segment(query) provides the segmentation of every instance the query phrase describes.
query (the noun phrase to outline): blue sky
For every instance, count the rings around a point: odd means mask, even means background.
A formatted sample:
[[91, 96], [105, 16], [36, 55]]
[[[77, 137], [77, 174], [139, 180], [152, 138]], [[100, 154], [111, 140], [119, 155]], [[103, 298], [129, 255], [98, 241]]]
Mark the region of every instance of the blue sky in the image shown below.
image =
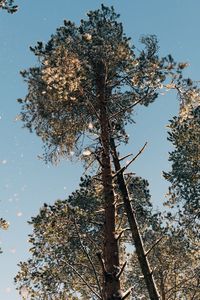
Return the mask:
[[[8, 231], [0, 231], [0, 240], [4, 253], [0, 255], [0, 300], [16, 300], [20, 299], [13, 285], [13, 278], [17, 271], [17, 263], [28, 256], [27, 234], [31, 232], [31, 227], [27, 225], [27, 219], [36, 214], [44, 202], [52, 203], [59, 198], [63, 199], [77, 187], [82, 171], [80, 162], [72, 163], [68, 161], [63, 162], [57, 166], [46, 165], [38, 159], [37, 155], [42, 153], [42, 144], [38, 137], [21, 128], [22, 124], [15, 120], [21, 108], [15, 100], [26, 95], [26, 87], [19, 74], [20, 70], [34, 65], [36, 61], [29, 49], [29, 45], [33, 45], [38, 41], [48, 41], [51, 34], [55, 32], [56, 28], [63, 24], [63, 19], [69, 19], [78, 23], [80, 19], [85, 17], [87, 11], [98, 8], [102, 2], [106, 5], [113, 5], [120, 14], [126, 32], [138, 46], [138, 40], [142, 34], [156, 34], [159, 41], [161, 55], [172, 54], [177, 61], [188, 61], [190, 65], [185, 76], [190, 76], [197, 81], [200, 77], [200, 2], [196, 0], [150, 0], [124, 0], [108, 1], [86, 0], [15, 0], [20, 7], [19, 13], [11, 16], [4, 12], [0, 12], [0, 135], [1, 140], [0, 155], [0, 215], [6, 218], [11, 223]], [[156, 207], [161, 206], [167, 189], [167, 185], [162, 178], [161, 171], [170, 168], [167, 159], [170, 146], [166, 139], [167, 133], [166, 126], [170, 118], [177, 113], [178, 103], [175, 95], [171, 94], [164, 96], [160, 96], [158, 100], [148, 108], [141, 108], [136, 110], [135, 115], [136, 125], [129, 127], [130, 141], [129, 146], [122, 151], [131, 151], [136, 154], [147, 140], [148, 146], [145, 152], [132, 167], [133, 171], [149, 180], [152, 199]]]

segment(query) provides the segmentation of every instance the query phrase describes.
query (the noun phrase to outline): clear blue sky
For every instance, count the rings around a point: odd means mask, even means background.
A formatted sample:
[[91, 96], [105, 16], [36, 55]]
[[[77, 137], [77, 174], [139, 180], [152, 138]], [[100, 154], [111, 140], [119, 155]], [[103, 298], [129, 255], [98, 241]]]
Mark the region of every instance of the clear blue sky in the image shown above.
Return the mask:
[[[0, 256], [0, 300], [16, 300], [20, 299], [13, 285], [13, 278], [17, 271], [17, 263], [28, 256], [27, 234], [31, 232], [31, 227], [26, 224], [27, 220], [37, 213], [43, 202], [53, 203], [58, 198], [64, 199], [78, 184], [82, 171], [80, 163], [63, 162], [58, 166], [47, 166], [41, 161], [37, 159], [37, 155], [42, 153], [42, 143], [36, 136], [21, 128], [22, 124], [14, 120], [20, 109], [15, 99], [26, 95], [26, 86], [19, 75], [19, 71], [33, 65], [36, 61], [29, 49], [29, 45], [33, 45], [38, 41], [48, 41], [50, 34], [55, 32], [56, 28], [62, 25], [64, 19], [69, 19], [76, 22], [85, 17], [86, 11], [98, 8], [102, 2], [106, 5], [113, 5], [121, 15], [121, 19], [124, 25], [125, 32], [137, 43], [142, 34], [156, 34], [160, 42], [160, 50], [161, 56], [170, 53], [179, 61], [186, 61], [190, 63], [187, 74], [197, 81], [200, 77], [200, 0], [194, 0], [118, 0], [114, 1], [80, 0], [16, 0], [20, 7], [19, 12], [13, 16], [0, 11], [0, 137], [1, 141], [0, 154], [0, 215], [6, 218], [10, 223], [10, 228], [7, 232], [0, 231], [1, 246], [5, 252]], [[161, 96], [156, 102], [148, 108], [137, 109], [135, 115], [136, 125], [128, 129], [131, 137], [128, 149], [124, 151], [137, 153], [138, 149], [147, 141], [148, 148], [131, 169], [149, 180], [152, 197], [155, 207], [161, 205], [168, 187], [161, 176], [161, 172], [169, 167], [167, 160], [170, 146], [166, 139], [166, 125], [171, 117], [177, 112], [178, 102], [174, 95], [170, 94], [165, 97]]]

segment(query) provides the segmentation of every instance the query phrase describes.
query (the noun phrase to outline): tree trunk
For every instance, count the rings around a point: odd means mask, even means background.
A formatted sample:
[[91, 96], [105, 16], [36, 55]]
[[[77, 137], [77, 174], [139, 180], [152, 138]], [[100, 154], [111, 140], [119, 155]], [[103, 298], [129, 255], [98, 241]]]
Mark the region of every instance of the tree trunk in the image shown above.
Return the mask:
[[121, 168], [118, 156], [116, 149], [115, 143], [113, 138], [112, 137], [110, 141], [115, 171], [119, 173], [117, 174], [117, 178], [119, 189], [123, 198], [124, 205], [127, 216], [131, 231], [133, 240], [135, 245], [136, 252], [138, 259], [147, 288], [149, 295], [150, 299], [153, 300], [159, 300], [160, 298], [156, 284], [153, 277], [152, 271], [149, 264], [147, 256], [145, 255], [145, 251], [141, 236], [139, 230], [135, 214], [131, 205], [130, 198], [126, 184], [124, 178], [123, 173], [118, 171], [122, 169]]
[[112, 182], [112, 177], [110, 155], [110, 134], [109, 121], [107, 111], [107, 102], [105, 86], [106, 86], [106, 69], [104, 64], [100, 63], [97, 67], [97, 94], [99, 107], [100, 123], [101, 133], [102, 155], [101, 161], [102, 165], [102, 178], [104, 195], [105, 205], [105, 214], [104, 237], [104, 242], [103, 257], [105, 266], [104, 275], [104, 289], [103, 293], [106, 300], [118, 300], [122, 299], [120, 291], [120, 280], [117, 276], [120, 267], [119, 260], [119, 253], [118, 242], [115, 234], [116, 220], [116, 212], [114, 192]]

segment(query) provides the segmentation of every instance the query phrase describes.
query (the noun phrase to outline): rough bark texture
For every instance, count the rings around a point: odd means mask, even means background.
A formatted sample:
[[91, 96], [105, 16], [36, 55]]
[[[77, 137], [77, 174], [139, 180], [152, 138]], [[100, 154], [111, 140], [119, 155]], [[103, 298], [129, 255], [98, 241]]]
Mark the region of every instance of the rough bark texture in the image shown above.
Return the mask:
[[150, 299], [153, 300], [160, 300], [160, 298], [156, 284], [153, 277], [152, 271], [149, 264], [147, 256], [145, 255], [145, 251], [141, 236], [139, 230], [135, 214], [131, 205], [130, 199], [127, 187], [125, 182], [124, 177], [122, 172], [118, 172], [122, 169], [121, 168], [114, 140], [112, 137], [110, 142], [115, 170], [117, 173], [118, 171], [117, 178], [119, 189], [122, 195], [125, 209], [130, 227], [132, 235], [133, 240], [135, 245], [136, 252], [138, 259], [147, 288], [149, 295]]
[[108, 100], [106, 96], [106, 71], [105, 67], [103, 63], [98, 65], [97, 74], [98, 74], [97, 81], [97, 94], [99, 106], [100, 124], [101, 132], [102, 154], [101, 162], [102, 164], [102, 178], [104, 194], [105, 206], [105, 219], [104, 232], [105, 236], [103, 256], [105, 265], [104, 276], [104, 293], [105, 300], [118, 300], [122, 299], [120, 291], [120, 281], [117, 275], [119, 271], [120, 264], [119, 263], [119, 252], [118, 243], [117, 239], [115, 235], [116, 219], [116, 213], [115, 200], [112, 182], [112, 177], [110, 155], [110, 133], [108, 116], [107, 111], [107, 102]]

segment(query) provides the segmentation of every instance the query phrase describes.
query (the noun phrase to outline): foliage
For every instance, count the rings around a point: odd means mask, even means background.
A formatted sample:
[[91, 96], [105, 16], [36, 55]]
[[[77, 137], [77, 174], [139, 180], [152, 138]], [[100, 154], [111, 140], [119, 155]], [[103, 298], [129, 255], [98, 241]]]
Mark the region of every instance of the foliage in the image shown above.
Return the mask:
[[[9, 223], [5, 220], [2, 218], [0, 218], [0, 229], [7, 230], [9, 226]], [[0, 253], [2, 253], [1, 247], [0, 249]]]
[[200, 109], [199, 102], [195, 101], [196, 105], [191, 105], [191, 100], [190, 102], [182, 106], [179, 117], [174, 117], [169, 126], [170, 130], [168, 139], [174, 145], [174, 150], [169, 155], [169, 160], [172, 164], [171, 171], [164, 173], [165, 178], [169, 181], [171, 185], [169, 189], [169, 199], [167, 203], [170, 207], [178, 206], [179, 214], [179, 223], [185, 224], [186, 230], [192, 229], [198, 233], [199, 229], [199, 221], [200, 185], [200, 114]]
[[[96, 299], [95, 294], [88, 288], [91, 287], [96, 293], [100, 293], [97, 278], [101, 286], [101, 276], [102, 271], [98, 257], [98, 253], [102, 253], [103, 239], [103, 222], [102, 189], [101, 185], [89, 177], [87, 177], [81, 181], [80, 189], [75, 192], [65, 201], [56, 201], [54, 205], [50, 205], [44, 204], [37, 216], [32, 218], [29, 224], [33, 225], [33, 232], [30, 236], [29, 241], [32, 245], [30, 249], [31, 257], [27, 262], [22, 262], [19, 264], [20, 270], [15, 280], [20, 291], [22, 287], [26, 287], [33, 299], [56, 299], [62, 295], [66, 297], [79, 294], [83, 299]], [[132, 198], [133, 204], [142, 223], [150, 215], [151, 207], [149, 200], [148, 183], [139, 177], [129, 178], [130, 183], [129, 188], [132, 193]], [[120, 234], [128, 225], [124, 215], [124, 210], [119, 197], [118, 202], [118, 229], [116, 234]], [[130, 238], [127, 230], [121, 240], [121, 250], [125, 245]], [[136, 187], [137, 192], [133, 194], [133, 186]], [[144, 192], [140, 190], [142, 185]], [[139, 202], [142, 198], [142, 204]]]
[[[71, 195], [66, 201], [62, 201], [58, 200], [54, 205], [47, 205], [46, 203], [40, 211], [39, 215], [32, 219], [29, 223], [33, 225], [34, 230], [30, 237], [29, 241], [33, 246], [30, 251], [33, 257], [26, 262], [20, 263], [20, 271], [15, 280], [22, 285], [27, 287], [33, 299], [56, 299], [62, 296], [72, 297], [77, 292], [85, 299], [89, 297], [92, 293], [85, 283], [92, 287], [94, 291], [99, 292], [97, 283], [95, 279], [94, 269], [93, 264], [98, 270], [98, 278], [101, 271], [96, 253], [101, 251], [101, 234], [103, 223], [101, 211], [96, 217], [95, 212], [100, 205], [99, 201], [94, 192], [94, 185], [89, 185], [89, 178], [82, 183], [82, 187]], [[83, 277], [85, 282], [80, 279]]]
[[0, 9], [8, 10], [6, 11], [10, 13], [11, 13], [11, 14], [16, 12], [18, 10], [18, 6], [13, 4], [14, 2], [14, 0], [0, 0]]
[[130, 39], [124, 35], [122, 24], [118, 22], [119, 15], [115, 13], [113, 7], [109, 8], [102, 5], [101, 9], [88, 13], [88, 20], [81, 20], [80, 27], [69, 21], [65, 21], [63, 26], [59, 28], [46, 45], [39, 41], [36, 47], [30, 49], [38, 58], [39, 65], [21, 72], [28, 85], [28, 93], [25, 99], [18, 99], [22, 106], [21, 117], [25, 127], [35, 131], [42, 139], [45, 145], [46, 153], [45, 159], [53, 161], [60, 157], [70, 156], [73, 150], [78, 156], [84, 147], [84, 138], [99, 135], [100, 126], [99, 121], [99, 104], [97, 100], [97, 70], [102, 61], [105, 66], [106, 82], [107, 112], [109, 112], [114, 138], [127, 142], [127, 137], [124, 126], [132, 120], [131, 114], [134, 106], [138, 103], [147, 105], [155, 100], [168, 75], [172, 76], [173, 72], [177, 67], [171, 56], [160, 59], [157, 54], [158, 44], [155, 36], [145, 36], [140, 40], [145, 47], [138, 52], [130, 43]]
[[[34, 217], [29, 223], [33, 226], [33, 232], [30, 236], [29, 241], [32, 245], [30, 249], [31, 257], [28, 261], [19, 263], [20, 270], [15, 280], [19, 290], [25, 286], [32, 295], [32, 299], [62, 299], [79, 296], [83, 299], [96, 299], [96, 295], [88, 287], [82, 278], [86, 280], [87, 284], [99, 293], [96, 276], [99, 276], [99, 282], [101, 285], [101, 267], [96, 253], [102, 253], [103, 210], [101, 198], [101, 185], [95, 183], [94, 179], [88, 177], [82, 180], [81, 187], [64, 201], [57, 200], [54, 205], [44, 204], [38, 216]], [[199, 268], [196, 264], [198, 257], [198, 250], [191, 247], [188, 239], [185, 235], [183, 230], [167, 225], [160, 213], [153, 213], [150, 201], [147, 181], [137, 177], [129, 178], [129, 189], [139, 222], [140, 231], [143, 236], [146, 249], [151, 249], [148, 255], [151, 264], [154, 268], [154, 275], [163, 300], [186, 299], [198, 298]], [[118, 234], [125, 230], [120, 239], [122, 261], [127, 263], [123, 277], [123, 286], [133, 286], [132, 299], [149, 299], [148, 295], [134, 249], [131, 245], [131, 241], [127, 222], [124, 218], [124, 209], [119, 195], [118, 202]]]
[[[157, 220], [157, 227], [151, 228], [148, 227], [145, 232], [145, 236], [144, 241], [147, 248], [151, 249], [148, 255], [151, 265], [154, 266], [153, 272], [159, 291], [162, 300], [194, 299], [198, 299], [200, 295], [199, 292], [199, 282], [200, 266], [196, 264], [199, 258], [198, 251], [189, 247], [188, 239], [185, 236], [184, 231], [176, 228], [167, 229], [164, 225], [164, 223], [160, 223], [159, 216], [154, 216]], [[129, 283], [134, 285], [134, 290], [133, 299], [141, 299], [145, 300], [149, 299], [147, 291], [143, 281], [143, 277], [140, 270], [135, 253], [129, 253], [129, 264], [126, 273]], [[135, 273], [132, 272], [132, 265], [135, 265]], [[152, 247], [152, 240], [155, 245], [156, 246]]]
[[2, 218], [0, 218], [0, 228], [4, 230], [7, 230], [9, 226], [9, 223], [5, 220]]
[[[180, 107], [179, 117], [175, 117], [170, 121], [169, 128], [168, 139], [174, 147], [173, 151], [169, 153], [169, 161], [172, 163], [170, 172], [164, 172], [164, 176], [171, 184], [169, 188], [168, 199], [166, 203], [170, 209], [167, 216], [168, 222], [174, 225], [176, 229], [171, 235], [170, 239], [171, 244], [169, 249], [173, 257], [166, 261], [168, 265], [174, 272], [171, 277], [174, 282], [174, 288], [167, 287], [167, 294], [170, 300], [175, 292], [175, 297], [183, 297], [180, 299], [197, 299], [200, 297], [199, 292], [199, 266], [197, 265], [199, 244], [199, 223], [200, 183], [200, 101], [200, 91], [198, 87], [194, 85], [192, 81], [188, 79], [185, 86], [179, 87]], [[178, 236], [177, 242], [172, 241]], [[165, 280], [167, 283], [167, 277], [165, 274]], [[183, 285], [178, 283], [183, 281]], [[180, 292], [178, 288], [180, 287]]]
[[[0, 9], [8, 10], [6, 11], [10, 13], [11, 13], [11, 14], [17, 11], [18, 7], [19, 6], [13, 5], [14, 0], [0, 0]], [[2, 218], [0, 218], [0, 229], [4, 229], [5, 230], [9, 227], [9, 223], [7, 222]], [[1, 247], [0, 249], [0, 253], [2, 253]]]

